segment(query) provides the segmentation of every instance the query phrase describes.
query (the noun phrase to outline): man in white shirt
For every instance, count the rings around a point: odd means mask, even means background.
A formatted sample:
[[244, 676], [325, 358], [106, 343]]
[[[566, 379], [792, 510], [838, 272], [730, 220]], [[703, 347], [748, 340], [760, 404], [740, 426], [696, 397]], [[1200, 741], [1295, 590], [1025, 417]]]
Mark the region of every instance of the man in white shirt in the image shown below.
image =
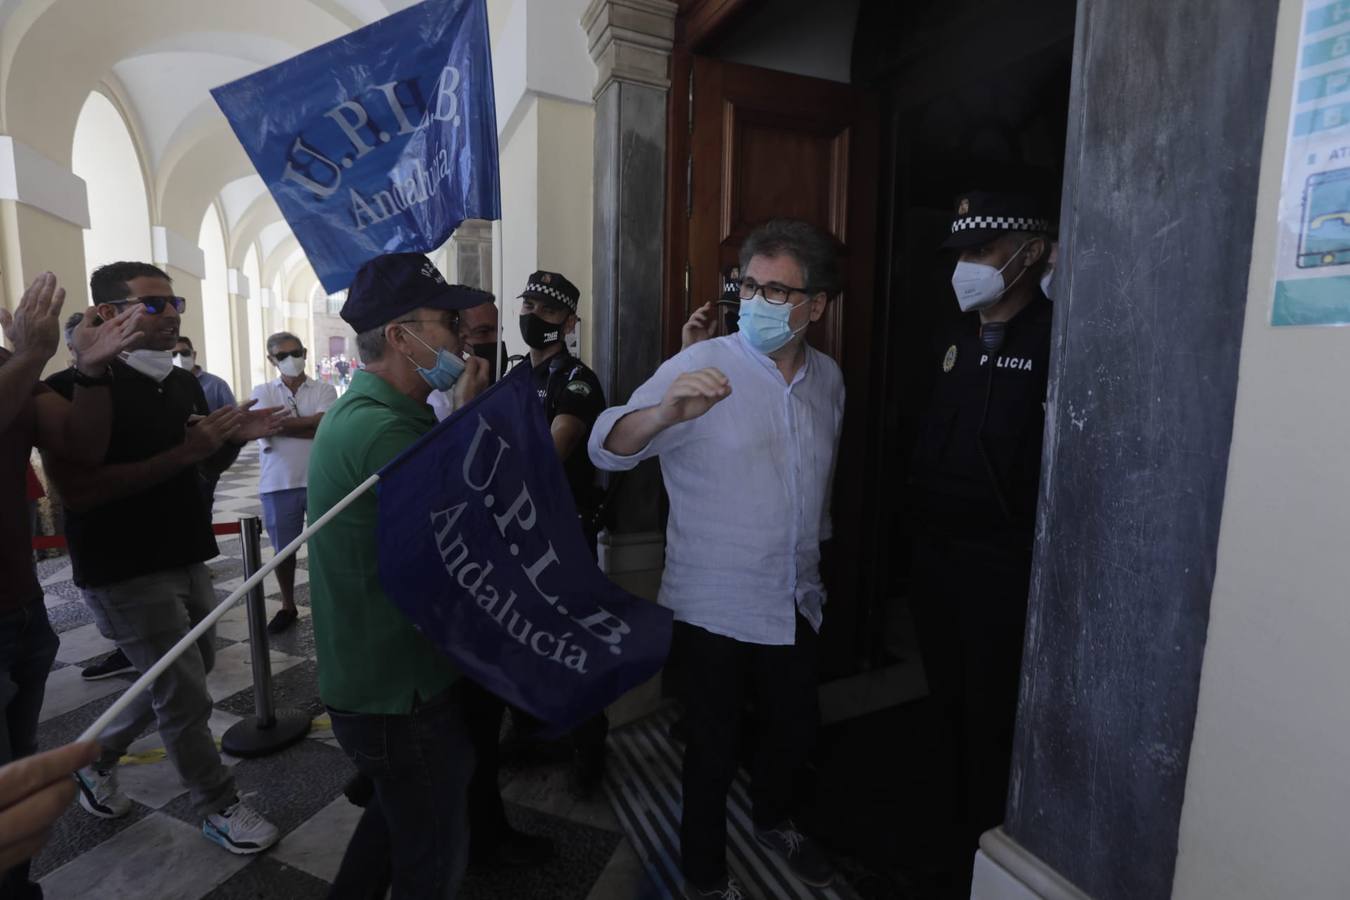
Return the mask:
[[[278, 370], [279, 378], [254, 388], [252, 395], [262, 406], [289, 410], [291, 414], [284, 422], [277, 436], [261, 439], [261, 471], [259, 487], [265, 523], [274, 551], [280, 551], [299, 535], [305, 525], [308, 463], [314, 436], [324, 413], [337, 399], [336, 389], [332, 385], [308, 378], [305, 373], [306, 350], [296, 336], [286, 331], [270, 335], [266, 342], [267, 358]], [[274, 569], [280, 586], [282, 607], [267, 626], [270, 633], [280, 633], [290, 627], [299, 616], [294, 602], [295, 556], [291, 556]]]
[[844, 406], [844, 381], [835, 361], [806, 344], [804, 334], [842, 287], [836, 241], [800, 220], [775, 220], [753, 231], [741, 249], [739, 332], [693, 344], [662, 365], [625, 405], [603, 412], [588, 443], [592, 461], [603, 470], [623, 470], [658, 455], [670, 501], [666, 563], [658, 602], [675, 611], [675, 651], [684, 662], [681, 685], [689, 733], [683, 767], [682, 863], [688, 897], [745, 897], [726, 869], [726, 796], [737, 768], [736, 743], [746, 699], [755, 698], [758, 741], [752, 772], [753, 816], [759, 841], [785, 858], [799, 878], [812, 885], [828, 885], [834, 873], [818, 848], [796, 830], [791, 818], [795, 777], [808, 760], [818, 718], [815, 645], [826, 595], [819, 571], [820, 543], [830, 537], [829, 500]]

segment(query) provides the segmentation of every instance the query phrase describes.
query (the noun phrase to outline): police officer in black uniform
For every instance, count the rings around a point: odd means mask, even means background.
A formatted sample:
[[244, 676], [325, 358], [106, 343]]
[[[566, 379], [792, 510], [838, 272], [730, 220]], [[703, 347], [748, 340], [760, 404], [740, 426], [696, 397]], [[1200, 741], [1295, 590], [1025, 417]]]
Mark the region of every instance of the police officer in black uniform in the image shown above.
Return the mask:
[[530, 349], [528, 362], [532, 366], [534, 383], [546, 410], [555, 447], [563, 465], [594, 556], [595, 552], [600, 494], [595, 484], [596, 472], [585, 448], [592, 427], [605, 406], [603, 391], [596, 373], [566, 350], [565, 338], [576, 329], [579, 290], [562, 274], [540, 271], [532, 274], [520, 298], [520, 329], [522, 337]]
[[940, 339], [932, 358], [935, 389], [920, 428], [911, 470], [910, 495], [915, 545], [911, 598], [930, 695], [955, 744], [956, 772], [950, 795], [957, 819], [951, 866], [961, 880], [968, 877], [979, 835], [1003, 821], [1031, 566], [1047, 384], [1052, 306], [1039, 287], [1049, 250], [1051, 225], [1037, 198], [1012, 194], [973, 191], [960, 196], [946, 247], [960, 252], [952, 282], [963, 316], [958, 329]]
[[[593, 557], [596, 555], [603, 494], [595, 485], [596, 471], [585, 448], [593, 425], [606, 406], [602, 387], [596, 373], [566, 350], [565, 338], [576, 329], [579, 289], [560, 273], [541, 271], [533, 273], [520, 297], [520, 332], [530, 351], [526, 364], [531, 366], [534, 383], [545, 408], [555, 448], [562, 462]], [[605, 764], [604, 745], [609, 723], [603, 712], [572, 732], [574, 788], [582, 795], [590, 795], [600, 784]]]

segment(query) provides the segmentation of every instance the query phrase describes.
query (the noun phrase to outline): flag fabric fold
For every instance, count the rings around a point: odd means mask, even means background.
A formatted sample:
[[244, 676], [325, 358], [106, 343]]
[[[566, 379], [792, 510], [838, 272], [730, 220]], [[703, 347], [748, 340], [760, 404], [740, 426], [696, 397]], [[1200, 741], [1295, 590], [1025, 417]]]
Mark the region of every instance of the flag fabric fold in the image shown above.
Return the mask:
[[522, 365], [439, 425], [381, 471], [379, 487], [379, 563], [381, 583], [393, 603], [466, 674], [504, 700], [562, 730], [595, 715], [628, 690], [651, 678], [664, 664], [670, 645], [672, 617], [668, 610], [623, 591], [607, 579], [593, 561], [527, 365]]

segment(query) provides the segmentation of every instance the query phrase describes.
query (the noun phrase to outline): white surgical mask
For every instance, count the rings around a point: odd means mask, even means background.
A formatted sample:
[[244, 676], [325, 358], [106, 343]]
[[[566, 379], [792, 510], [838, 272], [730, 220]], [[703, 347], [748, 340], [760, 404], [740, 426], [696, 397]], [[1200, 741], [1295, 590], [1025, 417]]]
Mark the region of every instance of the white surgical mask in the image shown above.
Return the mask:
[[1030, 241], [1026, 241], [1000, 269], [990, 265], [965, 261], [958, 262], [952, 277], [952, 284], [962, 312], [986, 309], [996, 304], [1025, 272], [1025, 267], [1012, 282], [1005, 287], [1003, 281], [1003, 271], [1017, 259]]
[[291, 377], [296, 377], [304, 372], [305, 364], [305, 359], [292, 356], [280, 361], [277, 365], [279, 370], [284, 376]]
[[171, 351], [163, 350], [138, 349], [133, 351], [121, 353], [121, 358], [129, 367], [158, 382], [162, 382], [175, 368]]
[[1040, 279], [1040, 283], [1043, 294], [1048, 298], [1053, 299], [1051, 291], [1054, 278], [1054, 269], [1048, 269]]
[[173, 354], [173, 366], [189, 371], [193, 369], [195, 361], [194, 356], [190, 354], [185, 355]]

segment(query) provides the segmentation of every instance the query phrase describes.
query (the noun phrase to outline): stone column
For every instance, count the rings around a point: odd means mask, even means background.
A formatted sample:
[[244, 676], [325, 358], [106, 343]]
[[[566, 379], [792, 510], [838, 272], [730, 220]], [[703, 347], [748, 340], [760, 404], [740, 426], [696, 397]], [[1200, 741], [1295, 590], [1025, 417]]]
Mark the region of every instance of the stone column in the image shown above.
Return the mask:
[[[28, 283], [44, 271], [53, 271], [67, 294], [66, 313], [88, 307], [89, 292], [82, 231], [91, 225], [85, 183], [62, 164], [41, 155], [34, 149], [8, 136], [0, 135], [0, 301], [11, 311], [18, 304]], [[68, 358], [63, 349], [48, 363], [46, 375], [65, 367]]]
[[230, 268], [227, 273], [227, 287], [230, 307], [233, 336], [234, 358], [232, 362], [233, 380], [237, 392], [247, 396], [252, 387], [251, 352], [248, 310], [252, 287], [243, 272], [238, 269]]
[[[591, 359], [611, 404], [625, 403], [633, 392], [661, 363], [661, 285], [665, 183], [667, 100], [677, 4], [671, 0], [592, 0], [581, 18], [598, 71], [595, 99], [595, 129]], [[617, 522], [609, 549], [613, 552], [608, 560], [610, 572], [661, 566], [659, 469], [649, 464], [625, 475], [615, 502]]]
[[[1001, 872], [1005, 887], [1034, 886], [1047, 870], [1098, 900], [1172, 897], [1180, 818], [1191, 751], [1227, 480], [1278, 0], [1140, 0], [1128, 4], [1086, 0], [1079, 4], [1062, 213], [1035, 566], [1030, 593], [1006, 827], [985, 836], [975, 896], [1024, 896], [991, 891]], [[1302, 778], [1271, 759], [1271, 778]], [[1224, 22], [1222, 30], [1196, 26], [1201, 22]]]

